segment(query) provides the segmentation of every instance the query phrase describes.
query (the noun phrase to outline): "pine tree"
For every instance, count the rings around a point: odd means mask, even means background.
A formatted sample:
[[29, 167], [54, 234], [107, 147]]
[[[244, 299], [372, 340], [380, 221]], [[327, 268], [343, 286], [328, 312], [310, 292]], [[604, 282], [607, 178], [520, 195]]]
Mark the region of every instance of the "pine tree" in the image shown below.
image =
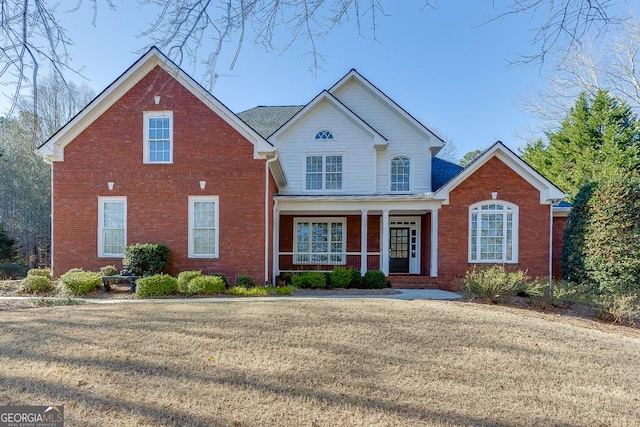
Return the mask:
[[634, 172], [640, 169], [640, 122], [631, 108], [625, 103], [604, 90], [599, 90], [595, 96], [589, 96], [586, 92], [580, 95], [575, 105], [570, 111], [558, 131], [549, 133], [546, 141], [539, 140], [526, 146], [523, 151], [523, 158], [547, 178], [570, 195], [570, 199], [576, 196], [581, 186], [589, 182], [599, 181], [601, 177], [609, 175], [620, 169]]

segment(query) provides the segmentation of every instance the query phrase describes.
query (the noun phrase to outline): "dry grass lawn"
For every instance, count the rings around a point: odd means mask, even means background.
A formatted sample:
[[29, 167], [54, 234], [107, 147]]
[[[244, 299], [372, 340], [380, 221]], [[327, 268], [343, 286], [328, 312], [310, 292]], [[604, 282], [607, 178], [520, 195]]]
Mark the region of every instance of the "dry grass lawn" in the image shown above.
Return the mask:
[[303, 426], [472, 425], [510, 426], [541, 425], [584, 426], [615, 426], [638, 425], [640, 414], [638, 383], [640, 376], [640, 334], [638, 330], [522, 310], [457, 302], [376, 300], [336, 300], [226, 301], [214, 303], [84, 305], [0, 311], [0, 405], [39, 404], [65, 404], [66, 426], [173, 425]]

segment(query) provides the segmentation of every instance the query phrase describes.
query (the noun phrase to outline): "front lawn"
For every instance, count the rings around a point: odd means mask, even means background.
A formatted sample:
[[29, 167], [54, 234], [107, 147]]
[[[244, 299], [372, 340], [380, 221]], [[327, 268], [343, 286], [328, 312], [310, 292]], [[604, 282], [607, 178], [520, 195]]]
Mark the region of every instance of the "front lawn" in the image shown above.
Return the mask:
[[640, 375], [640, 330], [506, 307], [453, 302], [344, 299], [338, 300], [317, 299], [261, 302], [232, 300], [216, 303], [93, 304], [0, 311], [0, 405], [64, 404], [67, 426], [102, 425], [247, 425], [483, 425], [506, 426], [543, 425], [633, 425], [640, 417], [637, 380]]

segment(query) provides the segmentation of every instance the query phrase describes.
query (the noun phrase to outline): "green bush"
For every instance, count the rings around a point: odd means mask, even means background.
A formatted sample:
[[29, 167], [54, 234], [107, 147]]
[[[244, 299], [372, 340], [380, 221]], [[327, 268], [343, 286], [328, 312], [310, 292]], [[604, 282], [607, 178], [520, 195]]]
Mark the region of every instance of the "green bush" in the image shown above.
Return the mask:
[[368, 270], [364, 276], [364, 283], [366, 288], [373, 289], [381, 289], [387, 287], [388, 283], [386, 278], [383, 272], [379, 270]]
[[27, 274], [27, 276], [40, 276], [44, 277], [51, 278], [52, 274], [51, 273], [51, 269], [49, 268], [33, 268], [35, 269], [30, 269]]
[[210, 276], [219, 277], [223, 282], [226, 289], [229, 285], [228, 284], [228, 281], [226, 275], [222, 273], [214, 273], [216, 272], [212, 273], [211, 272]]
[[334, 288], [347, 288], [351, 284], [352, 278], [352, 270], [341, 267], [335, 267], [329, 274], [329, 285]]
[[636, 326], [637, 323], [640, 318], [640, 308], [637, 294], [633, 294], [631, 295], [603, 295], [597, 299], [598, 307], [599, 311], [598, 315], [602, 318], [609, 321]]
[[48, 292], [53, 290], [51, 279], [49, 276], [39, 275], [28, 275], [21, 283], [21, 289], [25, 292], [31, 293], [42, 292]]
[[178, 289], [178, 282], [177, 278], [164, 274], [153, 275], [144, 277], [137, 280], [136, 293], [138, 296], [144, 298], [152, 296], [165, 296], [175, 294]]
[[190, 270], [188, 271], [184, 271], [179, 273], [177, 278], [178, 282], [178, 290], [184, 293], [188, 293], [188, 288], [189, 282], [193, 279], [197, 277], [201, 277], [203, 273], [199, 270]]
[[258, 297], [267, 296], [269, 295], [267, 289], [264, 287], [256, 287], [256, 286], [248, 288], [243, 287], [239, 286], [234, 286], [228, 290], [228, 294], [234, 296], [241, 296]]
[[157, 243], [155, 244], [148, 243], [146, 244], [138, 244], [126, 246], [124, 251], [123, 262], [123, 268], [137, 276], [146, 276], [162, 274], [166, 270], [169, 259], [169, 249], [166, 245]]
[[118, 271], [116, 267], [113, 265], [109, 265], [101, 267], [99, 272], [101, 276], [114, 276], [118, 275]]
[[21, 278], [25, 277], [27, 274], [28, 268], [22, 264], [16, 263], [0, 263], [0, 280], [7, 280]]
[[235, 286], [237, 287], [250, 288], [255, 287], [255, 283], [253, 278], [250, 276], [244, 275], [240, 275], [236, 277]]
[[188, 283], [187, 288], [187, 295], [201, 294], [208, 295], [224, 293], [225, 289], [225, 285], [223, 281], [220, 277], [214, 276], [196, 276], [191, 279]]
[[351, 269], [350, 271], [351, 275], [351, 280], [349, 284], [350, 289], [351, 288], [358, 288], [362, 287], [363, 276], [362, 275], [360, 271], [355, 269]]
[[72, 269], [60, 277], [60, 284], [66, 291], [75, 296], [84, 295], [100, 287], [101, 285], [101, 277], [99, 273], [92, 272], [78, 271], [78, 269]]
[[285, 285], [287, 286], [273, 287], [267, 288], [268, 293], [272, 295], [283, 296], [288, 296], [293, 294], [297, 289], [295, 286], [291, 285]]
[[525, 273], [519, 270], [513, 271], [508, 271], [501, 265], [494, 265], [487, 268], [473, 268], [466, 273], [462, 283], [465, 291], [478, 298], [485, 298], [491, 301], [495, 301], [501, 298], [515, 296], [520, 289], [526, 289], [526, 285], [529, 279]]
[[293, 284], [294, 286], [300, 288], [326, 288], [326, 276], [324, 273], [316, 271], [310, 271], [308, 272], [304, 272], [296, 276], [292, 276]]

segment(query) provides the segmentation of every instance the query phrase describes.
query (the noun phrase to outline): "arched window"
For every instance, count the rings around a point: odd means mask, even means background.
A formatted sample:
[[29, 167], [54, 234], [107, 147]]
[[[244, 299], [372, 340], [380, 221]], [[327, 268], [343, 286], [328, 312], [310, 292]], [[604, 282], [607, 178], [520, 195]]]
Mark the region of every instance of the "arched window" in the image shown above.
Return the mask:
[[391, 191], [410, 191], [410, 158], [403, 156], [399, 156], [391, 159]]
[[334, 137], [333, 133], [329, 130], [321, 130], [315, 135], [315, 139], [318, 140], [332, 140], [335, 138]]
[[518, 241], [518, 206], [507, 202], [491, 200], [480, 202], [470, 206], [469, 211], [469, 262], [488, 263], [517, 263]]

